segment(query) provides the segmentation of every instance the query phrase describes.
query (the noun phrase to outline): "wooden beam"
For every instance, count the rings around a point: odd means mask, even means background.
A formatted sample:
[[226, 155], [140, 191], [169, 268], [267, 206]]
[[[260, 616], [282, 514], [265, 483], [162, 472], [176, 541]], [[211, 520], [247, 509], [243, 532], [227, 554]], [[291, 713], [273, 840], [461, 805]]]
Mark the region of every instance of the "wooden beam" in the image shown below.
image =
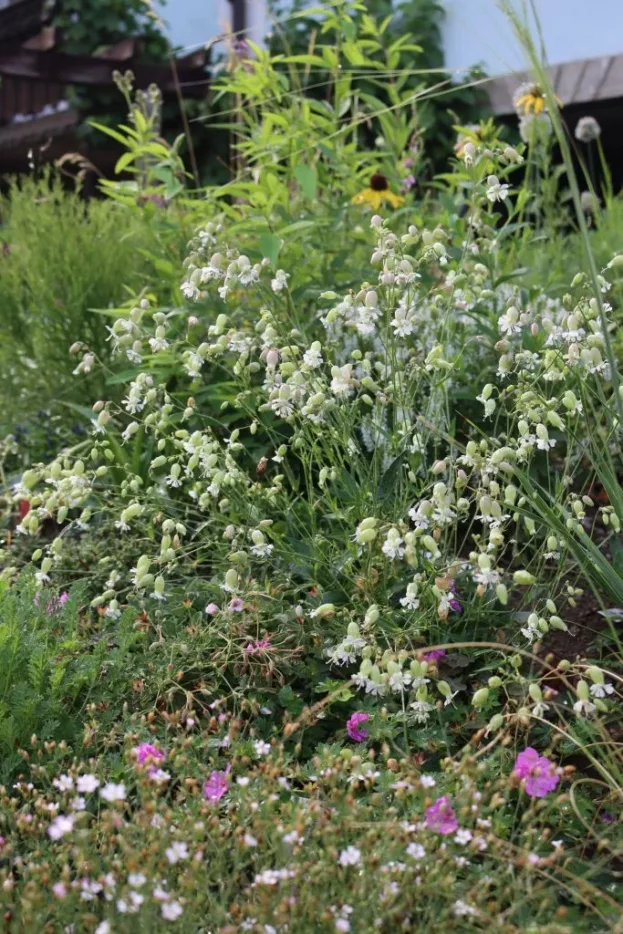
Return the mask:
[[126, 62], [134, 56], [136, 49], [136, 41], [133, 37], [122, 40], [114, 45], [105, 47], [93, 53], [93, 57], [109, 60], [115, 60], [118, 62]]
[[55, 47], [57, 35], [55, 26], [46, 26], [36, 35], [28, 39], [22, 43], [22, 48], [37, 51], [48, 51]]
[[232, 31], [237, 39], [243, 39], [247, 27], [246, 4], [246, 0], [230, 0], [232, 7]]
[[18, 0], [0, 9], [0, 39], [5, 40], [25, 40], [39, 33], [42, 27], [49, 18], [44, 11], [44, 5], [43, 0]]
[[43, 117], [39, 117], [19, 124], [10, 124], [0, 128], [0, 150], [11, 149], [18, 146], [34, 146], [37, 142], [58, 136], [78, 124], [79, 118], [77, 111], [69, 110]]
[[[0, 45], [0, 75], [31, 79], [52, 81], [59, 84], [70, 84], [102, 86], [113, 85], [113, 71], [125, 71], [128, 67], [133, 71], [137, 88], [143, 89], [154, 83], [166, 94], [174, 94], [176, 90], [169, 63], [155, 64], [141, 64], [120, 60], [101, 59], [83, 55], [69, 55], [53, 51], [43, 52], [16, 47], [12, 44]], [[180, 84], [189, 84], [187, 96], [205, 96], [206, 76], [204, 68], [194, 68], [178, 69]], [[192, 87], [193, 82], [197, 83], [196, 88]]]

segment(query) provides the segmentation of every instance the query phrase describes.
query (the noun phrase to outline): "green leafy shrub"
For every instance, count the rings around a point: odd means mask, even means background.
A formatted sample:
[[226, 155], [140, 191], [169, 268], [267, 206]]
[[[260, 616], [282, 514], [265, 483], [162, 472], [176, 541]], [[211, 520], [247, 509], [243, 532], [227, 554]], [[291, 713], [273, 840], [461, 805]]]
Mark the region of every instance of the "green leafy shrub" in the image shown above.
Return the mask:
[[[82, 580], [81, 609], [48, 632], [47, 652], [68, 661], [70, 691], [23, 714], [30, 726], [68, 715], [69, 737], [26, 743], [21, 729], [0, 795], [2, 892], [21, 932], [79, 924], [96, 934], [177, 927], [188, 932], [425, 930], [619, 934], [622, 761], [617, 731], [623, 679], [617, 626], [622, 614], [620, 432], [623, 411], [616, 332], [622, 258], [585, 253], [586, 270], [559, 265], [562, 282], [537, 281], [519, 262], [544, 236], [558, 237], [568, 210], [553, 197], [564, 172], [545, 180], [553, 133], [563, 133], [549, 90], [532, 89], [548, 106], [543, 120], [529, 119], [526, 146], [509, 147], [491, 122], [459, 129], [451, 171], [437, 180], [438, 198], [399, 193], [400, 156], [409, 137], [409, 94], [386, 122], [395, 147], [373, 154], [360, 148], [357, 119], [371, 116], [370, 102], [354, 103], [352, 75], [341, 76], [342, 58], [384, 53], [375, 24], [358, 40], [353, 5], [325, 10], [327, 34], [313, 52], [330, 68], [333, 86], [325, 106], [292, 89], [298, 64], [260, 52], [223, 75], [220, 88], [239, 99], [239, 177], [195, 204], [176, 192], [146, 256], [156, 271], [162, 248], [165, 278], [110, 309], [106, 359], [83, 343], [74, 347], [76, 370], [105, 371], [109, 383], [88, 413], [93, 428], [78, 450], [61, 450], [49, 463], [31, 464], [8, 492], [2, 578], [14, 589], [33, 577], [40, 592]], [[126, 138], [133, 166], [156, 154], [148, 132]], [[108, 192], [133, 216], [137, 190], [117, 183]], [[177, 267], [172, 246], [191, 221], [200, 221]], [[6, 692], [21, 711], [18, 676]], [[591, 241], [580, 213], [576, 220], [583, 248]], [[27, 639], [22, 669], [39, 655]], [[578, 183], [568, 174], [573, 204], [579, 208]]]

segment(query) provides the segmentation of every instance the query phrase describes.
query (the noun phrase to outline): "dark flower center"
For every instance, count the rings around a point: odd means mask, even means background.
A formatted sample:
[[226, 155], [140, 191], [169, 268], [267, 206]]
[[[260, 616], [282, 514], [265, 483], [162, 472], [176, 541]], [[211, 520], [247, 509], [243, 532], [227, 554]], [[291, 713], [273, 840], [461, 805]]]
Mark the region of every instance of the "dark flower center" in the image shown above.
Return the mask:
[[388, 182], [386, 178], [383, 174], [379, 173], [375, 173], [370, 180], [370, 188], [375, 191], [383, 191], [388, 189]]

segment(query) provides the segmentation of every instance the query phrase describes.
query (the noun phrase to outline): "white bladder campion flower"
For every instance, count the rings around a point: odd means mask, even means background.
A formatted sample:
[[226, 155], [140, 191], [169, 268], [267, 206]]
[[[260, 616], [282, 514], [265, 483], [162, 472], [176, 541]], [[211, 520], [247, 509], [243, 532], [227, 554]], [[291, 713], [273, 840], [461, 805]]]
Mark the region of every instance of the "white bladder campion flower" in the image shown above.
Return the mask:
[[497, 176], [491, 174], [487, 179], [487, 192], [486, 192], [488, 200], [494, 203], [499, 201], [503, 201], [508, 197], [509, 185], [500, 182]]

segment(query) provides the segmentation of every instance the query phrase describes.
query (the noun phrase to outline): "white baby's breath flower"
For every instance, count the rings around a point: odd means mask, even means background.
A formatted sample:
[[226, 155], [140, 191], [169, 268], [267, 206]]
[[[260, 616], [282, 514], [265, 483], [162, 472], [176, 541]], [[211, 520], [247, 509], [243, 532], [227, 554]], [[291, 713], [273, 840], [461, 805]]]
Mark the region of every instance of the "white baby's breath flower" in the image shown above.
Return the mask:
[[353, 846], [349, 846], [342, 850], [339, 855], [339, 864], [345, 867], [357, 865], [361, 859], [361, 854], [360, 850]]

